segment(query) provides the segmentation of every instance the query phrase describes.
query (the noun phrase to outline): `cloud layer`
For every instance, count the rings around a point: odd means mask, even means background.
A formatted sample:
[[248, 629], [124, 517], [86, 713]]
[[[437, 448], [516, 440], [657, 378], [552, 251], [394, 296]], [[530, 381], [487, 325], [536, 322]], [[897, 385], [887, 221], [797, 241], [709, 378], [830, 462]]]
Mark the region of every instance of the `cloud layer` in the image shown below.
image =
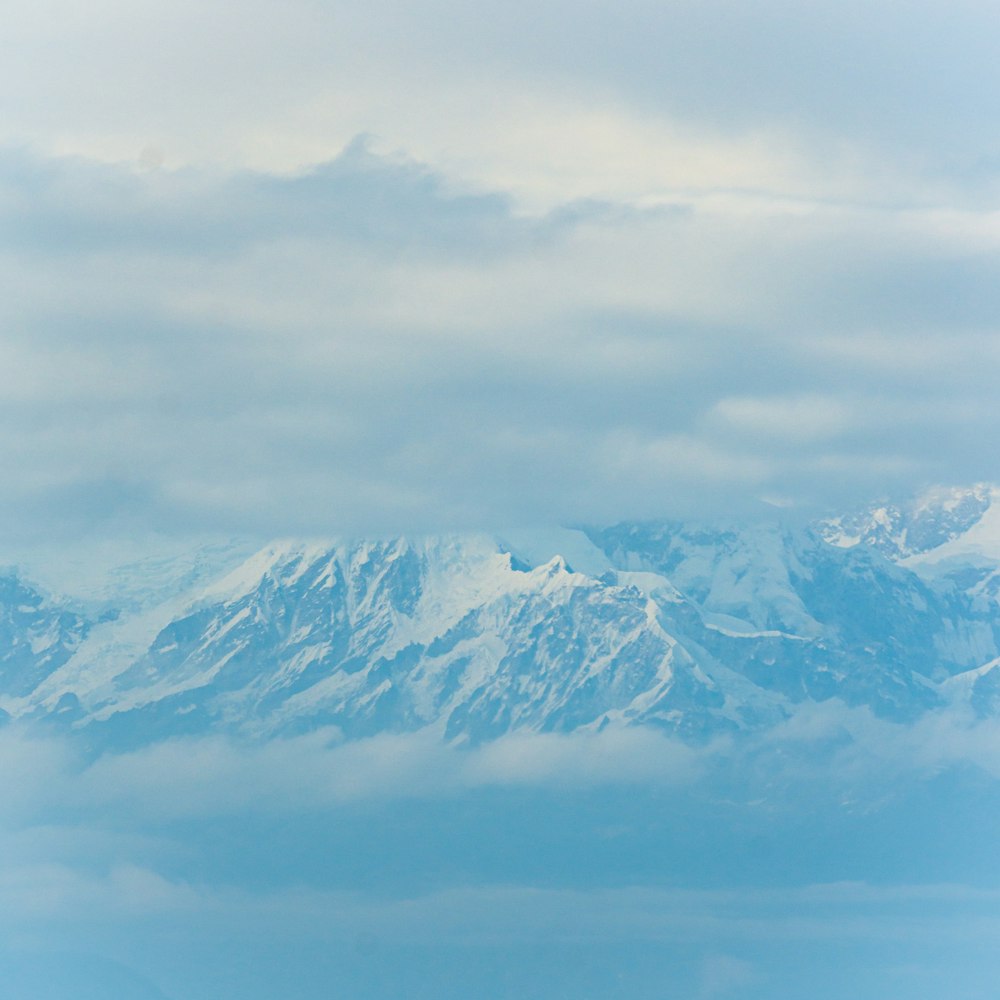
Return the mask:
[[517, 214], [505, 193], [457, 194], [442, 175], [412, 160], [378, 156], [360, 140], [324, 166], [292, 177], [201, 169], [145, 173], [79, 160], [54, 160], [8, 151], [0, 159], [0, 266], [5, 286], [0, 451], [7, 469], [0, 505], [17, 534], [73, 535], [103, 527], [289, 533], [616, 519], [732, 507], [762, 495], [819, 505], [943, 479], [989, 479], [997, 474], [986, 431], [996, 424], [998, 232], [991, 216], [970, 210], [888, 209], [816, 204], [807, 209], [754, 199], [684, 200], [650, 209], [587, 201], [533, 217]]
[[912, 194], [928, 187], [995, 193], [996, 141], [991, 138], [998, 70], [990, 42], [997, 28], [997, 13], [984, 3], [798, 3], [776, 0], [747, 5], [731, 0], [569, 4], [561, 0], [530, 3], [382, 0], [366, 5], [255, 0], [250, 4], [104, 0], [81, 13], [70, 0], [33, 4], [17, 0], [10, 7], [0, 60], [1, 117], [10, 135], [50, 151], [178, 165], [205, 162], [286, 170], [325, 160], [359, 131], [378, 132], [386, 143], [489, 186], [512, 186], [532, 198], [552, 198], [558, 191], [605, 196], [658, 194], [672, 186], [758, 188], [782, 194], [869, 192]]
[[11, 726], [0, 731], [0, 954], [7, 996], [111, 1000], [284, 996], [304, 1000], [328, 996], [331, 980], [351, 995], [383, 1000], [416, 980], [420, 996], [509, 998], [535, 988], [552, 997], [661, 996], [665, 980], [687, 997], [796, 998], [821, 969], [824, 1000], [854, 993], [899, 998], [947, 992], [986, 997], [995, 984], [999, 882], [990, 830], [1000, 810], [1000, 747], [995, 726], [942, 715], [914, 728], [895, 726], [832, 703], [817, 707], [762, 742], [692, 751], [648, 730], [552, 737], [517, 733], [483, 748], [447, 748], [425, 733], [340, 744], [330, 732], [252, 747], [217, 739], [173, 741], [130, 753], [87, 759], [73, 742]]
[[735, 497], [819, 506], [943, 480], [1000, 479], [990, 441], [997, 426], [998, 198], [994, 102], [996, 13], [983, 4], [736, 3], [731, 0], [568, 4], [418, 2], [245, 4], [102, 0], [81, 13], [70, 1], [16, 2], [0, 45], [0, 388], [3, 521], [18, 535], [75, 537], [103, 529], [275, 533], [603, 520], [738, 507]]

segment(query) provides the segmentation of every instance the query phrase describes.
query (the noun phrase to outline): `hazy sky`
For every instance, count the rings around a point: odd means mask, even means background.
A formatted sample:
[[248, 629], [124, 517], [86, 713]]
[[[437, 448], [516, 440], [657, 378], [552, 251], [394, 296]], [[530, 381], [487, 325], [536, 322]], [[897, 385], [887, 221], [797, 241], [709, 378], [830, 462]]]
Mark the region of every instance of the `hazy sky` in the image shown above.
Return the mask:
[[0, 511], [6, 534], [70, 538], [110, 528], [292, 533], [616, 519], [770, 503], [820, 507], [936, 482], [997, 478], [1000, 279], [999, 9], [985, 2], [545, 2], [381, 2], [163, 0], [9, 0], [0, 41], [0, 462]]

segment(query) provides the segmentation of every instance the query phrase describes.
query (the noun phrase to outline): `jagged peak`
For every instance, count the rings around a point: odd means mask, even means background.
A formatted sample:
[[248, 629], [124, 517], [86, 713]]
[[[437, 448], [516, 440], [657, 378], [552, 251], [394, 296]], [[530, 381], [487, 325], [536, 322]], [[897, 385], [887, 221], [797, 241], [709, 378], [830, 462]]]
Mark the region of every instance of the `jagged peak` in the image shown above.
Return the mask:
[[[894, 560], [923, 557], [967, 536], [982, 536], [981, 542], [994, 533], [992, 529], [982, 530], [983, 522], [992, 522], [1000, 508], [1000, 488], [987, 481], [965, 486], [934, 485], [909, 498], [896, 501], [882, 500], [848, 514], [822, 520], [817, 526], [823, 538], [832, 545], [847, 548], [868, 544]], [[1000, 552], [999, 536], [996, 551]]]

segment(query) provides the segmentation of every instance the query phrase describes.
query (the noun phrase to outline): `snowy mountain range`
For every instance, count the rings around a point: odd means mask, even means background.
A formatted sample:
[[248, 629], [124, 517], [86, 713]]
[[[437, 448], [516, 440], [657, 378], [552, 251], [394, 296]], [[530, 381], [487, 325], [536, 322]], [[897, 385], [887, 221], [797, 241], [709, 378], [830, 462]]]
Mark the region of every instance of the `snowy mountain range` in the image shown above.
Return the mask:
[[31, 583], [30, 570], [10, 570], [0, 581], [0, 712], [80, 731], [96, 746], [131, 746], [173, 735], [222, 731], [257, 739], [335, 726], [349, 738], [430, 728], [449, 741], [486, 741], [514, 730], [563, 732], [640, 724], [658, 727], [697, 743], [722, 733], [754, 732], [793, 716], [800, 705], [834, 698], [902, 723], [945, 705], [987, 716], [1000, 712], [1000, 488], [981, 485], [963, 489], [935, 489], [902, 505], [881, 504], [812, 525], [649, 523], [545, 532], [272, 544], [249, 555], [240, 544], [216, 544], [114, 567], [74, 590], [72, 579]]

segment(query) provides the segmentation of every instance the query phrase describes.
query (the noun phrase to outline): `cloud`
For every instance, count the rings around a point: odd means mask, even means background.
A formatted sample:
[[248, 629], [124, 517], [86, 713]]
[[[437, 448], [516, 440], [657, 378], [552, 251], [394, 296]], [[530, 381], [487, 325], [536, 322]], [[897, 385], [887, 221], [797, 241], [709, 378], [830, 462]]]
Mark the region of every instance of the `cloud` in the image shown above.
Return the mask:
[[324, 809], [345, 802], [449, 796], [478, 788], [587, 788], [624, 783], [684, 786], [695, 780], [702, 768], [695, 750], [656, 732], [642, 729], [568, 735], [516, 732], [480, 747], [451, 747], [430, 731], [342, 742], [337, 730], [322, 730], [304, 736], [250, 744], [221, 737], [179, 738], [122, 754], [105, 754], [88, 762], [79, 743], [12, 725], [0, 730], [1, 789], [5, 805], [2, 828], [14, 834], [29, 824], [60, 822], [67, 809], [73, 815], [92, 816], [106, 811], [161, 819]]
[[844, 802], [855, 802], [863, 809], [914, 786], [912, 782], [927, 782], [944, 775], [971, 773], [985, 776], [987, 781], [1000, 778], [1000, 727], [995, 719], [976, 719], [966, 708], [948, 708], [929, 712], [912, 724], [900, 725], [879, 720], [866, 708], [850, 708], [835, 700], [803, 705], [790, 718], [763, 737], [755, 752], [760, 755], [748, 767], [749, 788], [759, 781], [767, 782], [767, 774], [776, 770], [782, 774], [777, 783], [786, 788], [798, 788], [805, 794], [820, 772], [832, 788], [839, 788]]
[[832, 700], [800, 706], [789, 719], [766, 733], [694, 748], [645, 727], [562, 734], [517, 731], [480, 746], [448, 745], [432, 730], [382, 735], [345, 742], [335, 728], [261, 743], [219, 736], [183, 737], [87, 759], [80, 742], [11, 724], [0, 731], [1, 790], [5, 804], [2, 828], [9, 835], [8, 855], [31, 858], [31, 842], [17, 840], [25, 829], [51, 827], [51, 849], [62, 850], [57, 830], [69, 815], [88, 822], [103, 815], [134, 818], [114, 835], [131, 852], [157, 849], [139, 835], [146, 824], [225, 816], [307, 814], [347, 804], [446, 799], [480, 790], [558, 790], [583, 793], [611, 788], [700, 789], [752, 799], [756, 794], [808, 794], [813, 784], [819, 798], [845, 790], [859, 801], [877, 801], [896, 783], [904, 789], [956, 769], [973, 768], [990, 780], [1000, 779], [1000, 728], [993, 719], [976, 720], [960, 709], [941, 709], [905, 726], [878, 719], [867, 710]]
[[325, 160], [359, 131], [381, 134], [386, 148], [404, 148], [454, 175], [550, 204], [561, 196], [643, 197], [679, 189], [750, 189], [813, 197], [874, 196], [889, 202], [965, 191], [981, 198], [995, 183], [997, 148], [990, 129], [997, 72], [989, 40], [996, 29], [995, 12], [980, 3], [869, 4], [766, 2], [748, 7], [733, 0], [567, 4], [478, 3], [474, 11], [454, 0], [384, 1], [365, 6], [267, 0], [124, 4], [113, 0], [91, 5], [83, 18], [69, 0], [52, 0], [41, 7], [19, 0], [11, 8], [0, 59], [0, 105], [8, 139], [47, 151], [174, 166], [207, 163], [283, 171]]
[[247, 811], [314, 810], [345, 802], [403, 798], [437, 798], [479, 788], [532, 787], [588, 788], [620, 783], [687, 785], [696, 778], [700, 768], [695, 751], [656, 733], [639, 731], [570, 735], [515, 733], [478, 748], [456, 749], [443, 744], [437, 734], [425, 732], [400, 736], [386, 735], [340, 744], [335, 734], [325, 732], [248, 747], [219, 738], [167, 741], [142, 750], [100, 758], [75, 780], [68, 799], [83, 808], [102, 803], [153, 816], [232, 814]]
[[11, 471], [0, 491], [0, 510], [16, 538], [72, 538], [93, 532], [215, 531], [269, 535], [612, 520], [696, 511], [733, 513], [757, 495], [780, 495], [818, 505], [938, 480], [995, 477], [981, 430], [997, 419], [994, 339], [984, 326], [996, 290], [995, 234], [971, 218], [829, 206], [805, 213], [782, 206], [687, 203], [641, 209], [587, 202], [535, 218], [517, 215], [505, 194], [460, 194], [426, 164], [379, 156], [360, 141], [330, 163], [293, 177], [200, 169], [147, 173], [77, 160], [48, 160], [9, 151], [0, 158], [0, 271], [10, 292], [0, 309], [3, 406], [0, 456]]
[[[900, 965], [909, 963], [935, 982], [992, 982], [997, 900], [988, 837], [996, 807], [996, 728], [939, 718], [922, 728], [885, 724], [860, 711], [829, 704], [808, 709], [772, 737], [693, 750], [646, 730], [572, 735], [518, 734], [478, 748], [446, 747], [428, 733], [340, 743], [331, 731], [257, 746], [217, 738], [172, 740], [143, 750], [89, 759], [74, 741], [7, 726], [0, 739], [0, 960], [35, 991], [56, 997], [161, 996], [207, 1000], [231, 988], [250, 998], [282, 995], [309, 1000], [326, 994], [331, 976], [356, 996], [394, 996], [414, 974], [437, 996], [490, 995], [498, 954], [518, 982], [551, 982], [550, 995], [589, 995], [580, 989], [619, 987], [639, 997], [670, 978], [688, 996], [795, 997], [832, 955], [830, 998], [864, 985], [887, 997], [913, 995]], [[935, 779], [974, 763], [994, 777], [951, 789]]]
[[33, 737], [19, 727], [0, 727], [0, 760], [3, 766], [2, 795], [4, 804], [3, 827], [20, 824], [36, 817], [43, 806], [49, 803], [53, 789], [60, 786], [74, 771], [77, 765], [77, 756], [73, 748], [62, 740]]
[[709, 413], [709, 420], [719, 424], [724, 428], [752, 437], [760, 437], [809, 442], [837, 436], [850, 425], [851, 418], [848, 406], [842, 400], [814, 396], [761, 398], [745, 397], [729, 397], [719, 400]]

